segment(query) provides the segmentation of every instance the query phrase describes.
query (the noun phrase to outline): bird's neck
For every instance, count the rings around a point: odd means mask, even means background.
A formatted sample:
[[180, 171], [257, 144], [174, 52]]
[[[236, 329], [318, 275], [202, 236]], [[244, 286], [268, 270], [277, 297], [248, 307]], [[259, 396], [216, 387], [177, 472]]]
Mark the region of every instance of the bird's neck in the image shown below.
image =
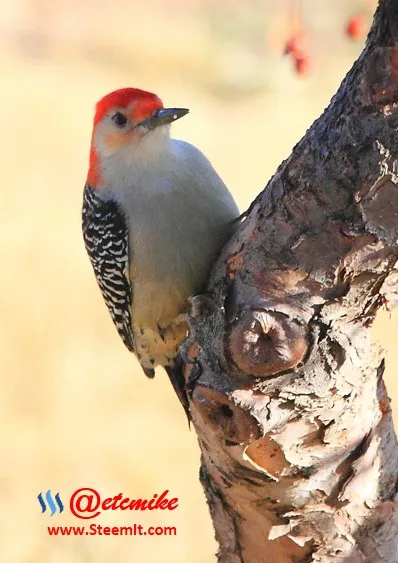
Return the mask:
[[94, 132], [93, 133], [91, 143], [89, 159], [89, 167], [86, 184], [90, 186], [101, 187], [102, 181], [101, 177], [100, 160], [99, 152], [96, 146]]
[[153, 176], [155, 170], [160, 172], [167, 167], [167, 163], [172, 159], [173, 147], [173, 142], [168, 135], [159, 134], [155, 131], [145, 136], [135, 146], [127, 145], [111, 153], [103, 152], [93, 141], [91, 147], [87, 183], [98, 188], [105, 188], [113, 190], [126, 189], [143, 179]]

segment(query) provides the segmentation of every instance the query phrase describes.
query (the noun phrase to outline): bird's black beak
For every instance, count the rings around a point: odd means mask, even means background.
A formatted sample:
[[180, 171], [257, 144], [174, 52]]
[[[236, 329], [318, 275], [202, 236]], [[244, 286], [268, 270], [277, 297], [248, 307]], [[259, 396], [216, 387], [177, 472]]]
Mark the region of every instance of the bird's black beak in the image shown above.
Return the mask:
[[143, 123], [150, 128], [153, 129], [163, 125], [169, 124], [184, 116], [189, 113], [189, 109], [183, 108], [162, 108], [157, 111], [154, 115], [146, 119]]

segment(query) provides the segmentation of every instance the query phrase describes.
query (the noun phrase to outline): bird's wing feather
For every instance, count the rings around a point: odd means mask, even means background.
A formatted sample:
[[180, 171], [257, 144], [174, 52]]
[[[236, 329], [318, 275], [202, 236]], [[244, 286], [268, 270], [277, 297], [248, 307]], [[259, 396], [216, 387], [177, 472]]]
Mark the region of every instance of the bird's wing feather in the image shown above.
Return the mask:
[[82, 226], [85, 245], [99, 286], [114, 323], [124, 343], [129, 350], [135, 352], [134, 338], [131, 321], [132, 288], [129, 277], [129, 263], [128, 232], [125, 219], [116, 202], [104, 200], [97, 195], [96, 190], [87, 185], [84, 190], [82, 217]]

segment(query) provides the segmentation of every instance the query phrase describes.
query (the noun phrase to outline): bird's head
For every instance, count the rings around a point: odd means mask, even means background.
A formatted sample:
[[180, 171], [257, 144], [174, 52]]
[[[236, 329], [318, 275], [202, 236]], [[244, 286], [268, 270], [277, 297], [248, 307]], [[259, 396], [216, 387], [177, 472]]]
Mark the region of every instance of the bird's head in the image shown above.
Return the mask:
[[90, 155], [90, 168], [88, 176], [88, 183], [95, 185], [99, 183], [101, 161], [112, 159], [132, 159], [145, 149], [147, 153], [155, 153], [161, 149], [161, 145], [169, 136], [169, 125], [174, 121], [187, 114], [189, 110], [184, 108], [164, 108], [161, 100], [154, 94], [136, 88], [123, 88], [110, 93], [100, 99], [96, 106]]

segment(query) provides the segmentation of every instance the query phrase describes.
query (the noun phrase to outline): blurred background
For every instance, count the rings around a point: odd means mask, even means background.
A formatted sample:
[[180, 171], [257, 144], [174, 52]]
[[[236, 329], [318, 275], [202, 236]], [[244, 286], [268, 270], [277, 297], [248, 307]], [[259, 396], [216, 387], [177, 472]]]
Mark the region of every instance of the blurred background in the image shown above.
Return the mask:
[[[173, 126], [173, 134], [201, 147], [234, 193], [241, 210], [245, 210], [292, 148], [324, 108], [361, 50], [375, 5], [375, 1], [319, 0], [247, 0], [85, 0], [4, 0], [0, 13], [0, 162], [5, 173], [1, 180], [0, 235], [2, 270], [0, 281], [0, 444], [0, 561], [6, 563], [85, 563], [214, 562], [216, 549], [212, 526], [198, 478], [199, 452], [194, 432], [189, 432], [184, 415], [161, 369], [153, 382], [146, 379], [119, 339], [100, 295], [82, 241], [80, 219], [82, 189], [85, 181], [94, 104], [104, 93], [128, 85], [156, 92], [167, 105], [191, 108], [190, 115]], [[128, 497], [151, 496], [166, 489], [179, 498], [179, 509], [168, 514], [106, 513], [94, 522], [106, 525], [176, 525], [177, 537], [48, 537], [46, 525], [81, 524], [66, 511], [61, 515], [41, 514], [36, 494], [52, 489], [66, 504], [73, 490], [84, 486], [96, 488], [106, 497], [122, 492]], [[393, 344], [398, 322], [383, 313], [377, 321], [376, 336], [388, 347], [387, 380], [394, 407], [398, 401], [398, 388], [394, 375], [398, 360]]]

